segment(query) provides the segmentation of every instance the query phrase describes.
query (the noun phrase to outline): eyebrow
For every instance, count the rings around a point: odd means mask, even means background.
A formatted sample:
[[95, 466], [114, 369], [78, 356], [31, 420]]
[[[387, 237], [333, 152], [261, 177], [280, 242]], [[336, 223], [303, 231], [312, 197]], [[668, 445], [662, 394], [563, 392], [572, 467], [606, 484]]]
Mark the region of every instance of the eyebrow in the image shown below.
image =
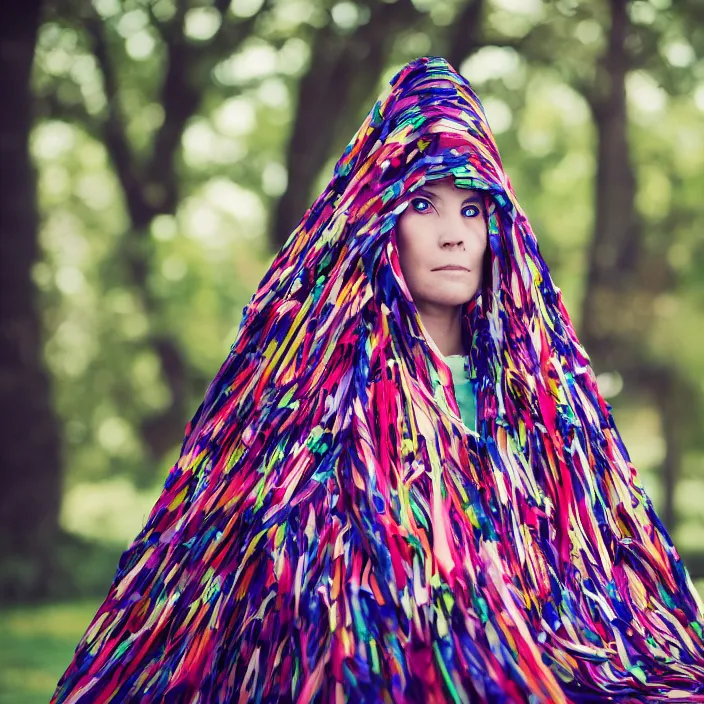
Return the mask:
[[[426, 188], [420, 187], [416, 192], [421, 195], [425, 195], [431, 198], [436, 198], [442, 201], [442, 197], [437, 194], [432, 192]], [[481, 196], [477, 194], [474, 194], [464, 199], [463, 204], [468, 202], [472, 202], [480, 204], [483, 204], [483, 200]]]

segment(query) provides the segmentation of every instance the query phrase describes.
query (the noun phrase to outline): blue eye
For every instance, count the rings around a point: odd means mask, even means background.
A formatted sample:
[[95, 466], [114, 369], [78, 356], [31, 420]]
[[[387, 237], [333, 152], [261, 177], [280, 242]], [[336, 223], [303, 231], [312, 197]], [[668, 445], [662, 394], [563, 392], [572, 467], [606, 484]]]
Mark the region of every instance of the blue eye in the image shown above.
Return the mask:
[[472, 213], [468, 216], [470, 217], [474, 217], [480, 214], [480, 210], [478, 206], [474, 205], [466, 205], [463, 209], [463, 213], [468, 210]]
[[[433, 204], [427, 199], [421, 196], [419, 196], [412, 199], [410, 202], [415, 212], [424, 213], [429, 211]], [[479, 206], [472, 204], [464, 205], [461, 212], [468, 217], [475, 217], [481, 214], [481, 210]]]
[[412, 199], [411, 204], [417, 212], [427, 212], [427, 208], [421, 209], [417, 208], [415, 205], [420, 204], [428, 206], [430, 205], [426, 199], [419, 197], [415, 197], [417, 198]]

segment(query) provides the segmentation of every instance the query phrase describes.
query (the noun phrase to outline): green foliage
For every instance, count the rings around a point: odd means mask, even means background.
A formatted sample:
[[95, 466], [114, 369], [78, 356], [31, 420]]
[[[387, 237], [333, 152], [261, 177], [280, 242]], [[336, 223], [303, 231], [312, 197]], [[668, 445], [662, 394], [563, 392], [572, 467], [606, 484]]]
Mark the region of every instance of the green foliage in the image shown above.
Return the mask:
[[[238, 23], [256, 15], [262, 3], [238, 1], [223, 20], [209, 4], [190, 7], [183, 19], [189, 58], [186, 87], [200, 96], [176, 149], [173, 171], [178, 198], [174, 208], [157, 214], [137, 233], [126, 195], [104, 134], [111, 107], [122, 124], [148, 204], [164, 198], [164, 173], [150, 180], [143, 172], [167, 116], [163, 103], [168, 41], [177, 9], [170, 3], [94, 1], [117, 87], [114, 95], [95, 51], [95, 36], [80, 13], [49, 12], [39, 35], [33, 83], [40, 110], [31, 145], [39, 176], [43, 259], [34, 269], [47, 331], [46, 359], [53, 376], [56, 406], [64, 422], [66, 468], [64, 526], [81, 535], [121, 545], [137, 532], [178, 451], [177, 443], [157, 462], [149, 456], [141, 430], [144, 420], [172, 405], [173, 398], [152, 340], [157, 333], [173, 341], [187, 363], [189, 408], [194, 411], [234, 340], [242, 310], [273, 257], [268, 238], [277, 199], [287, 187], [286, 148], [298, 109], [298, 83], [306, 73], [317, 30], [331, 20], [342, 37], [365, 25], [370, 4], [341, 3], [330, 15], [327, 3], [280, 1], [267, 5], [243, 37], [237, 34]], [[627, 80], [631, 148], [637, 171], [637, 204], [644, 228], [644, 275], [658, 292], [642, 304], [650, 358], [677, 367], [694, 388], [678, 506], [683, 521], [676, 537], [692, 551], [704, 541], [704, 457], [702, 443], [704, 383], [704, 214], [701, 203], [704, 181], [704, 50], [691, 4], [641, 0], [631, 3], [633, 69]], [[459, 66], [481, 97], [498, 140], [504, 164], [578, 330], [593, 219], [596, 135], [588, 100], [607, 80], [598, 60], [606, 45], [607, 9], [605, 2], [487, 0], [478, 49]], [[660, 500], [659, 470], [664, 456], [662, 431], [653, 408], [612, 382], [610, 398], [630, 452], [657, 506]], [[414, 4], [424, 21], [394, 36], [389, 66], [379, 67], [381, 82], [414, 55], [441, 52], [446, 31], [465, 4], [456, 0]], [[129, 273], [128, 252], [145, 261], [151, 309]], [[371, 95], [346, 108], [362, 118], [376, 97]], [[338, 154], [331, 154], [315, 186], [325, 185]], [[343, 147], [352, 134], [337, 137]]]

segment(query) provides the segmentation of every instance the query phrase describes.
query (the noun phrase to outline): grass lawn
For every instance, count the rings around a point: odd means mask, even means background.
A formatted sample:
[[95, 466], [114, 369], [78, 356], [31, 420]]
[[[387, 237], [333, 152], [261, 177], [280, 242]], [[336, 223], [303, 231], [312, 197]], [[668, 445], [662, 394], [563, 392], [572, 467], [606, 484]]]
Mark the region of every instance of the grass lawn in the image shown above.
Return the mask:
[[[100, 605], [100, 600], [82, 601], [2, 610], [0, 614], [0, 704], [48, 704], [59, 679], [69, 664], [78, 641], [83, 634]], [[696, 585], [700, 594], [704, 594], [704, 580], [700, 580]]]
[[75, 647], [98, 609], [101, 600], [86, 601], [7, 609], [0, 611], [0, 700], [0, 704], [48, 704], [59, 679], [70, 663]]

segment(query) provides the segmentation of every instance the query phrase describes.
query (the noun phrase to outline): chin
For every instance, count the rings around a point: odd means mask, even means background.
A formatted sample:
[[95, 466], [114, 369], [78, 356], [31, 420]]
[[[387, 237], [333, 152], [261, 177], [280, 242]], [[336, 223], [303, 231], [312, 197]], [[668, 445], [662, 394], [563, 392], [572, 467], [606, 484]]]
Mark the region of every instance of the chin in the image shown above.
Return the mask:
[[477, 292], [477, 287], [460, 287], [458, 286], [446, 291], [438, 292], [433, 296], [427, 298], [437, 305], [455, 306], [462, 305], [470, 301]]
[[470, 282], [445, 282], [439, 285], [437, 281], [433, 281], [424, 286], [411, 286], [410, 291], [412, 299], [419, 303], [439, 307], [455, 308], [471, 301], [479, 289], [479, 284]]
[[467, 303], [472, 299], [476, 292], [474, 291], [463, 295], [456, 294], [452, 295], [428, 297], [424, 300], [437, 306], [457, 307]]

